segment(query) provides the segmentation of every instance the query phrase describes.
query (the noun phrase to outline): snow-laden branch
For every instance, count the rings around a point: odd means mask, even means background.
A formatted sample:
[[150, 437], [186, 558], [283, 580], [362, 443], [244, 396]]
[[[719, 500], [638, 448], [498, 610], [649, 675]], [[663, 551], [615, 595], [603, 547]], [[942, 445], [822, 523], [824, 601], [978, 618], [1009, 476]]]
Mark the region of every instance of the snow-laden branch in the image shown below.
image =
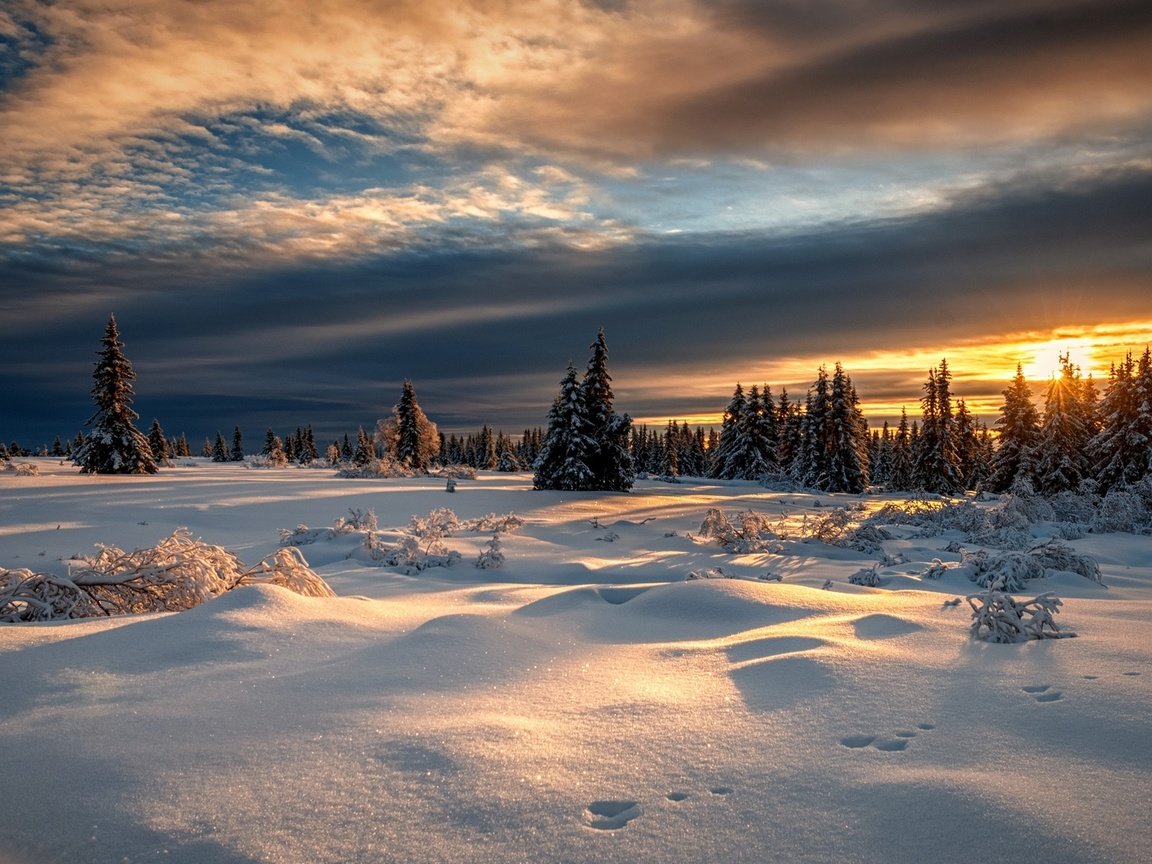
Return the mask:
[[96, 554], [71, 561], [67, 578], [24, 570], [0, 570], [0, 622], [38, 621], [186, 610], [244, 584], [277, 584], [306, 596], [326, 597], [335, 595], [322, 578], [309, 568], [300, 551], [294, 548], [282, 548], [248, 568], [235, 554], [221, 547], [192, 539], [188, 529], [178, 529], [155, 546], [127, 552], [113, 546], [100, 546]]

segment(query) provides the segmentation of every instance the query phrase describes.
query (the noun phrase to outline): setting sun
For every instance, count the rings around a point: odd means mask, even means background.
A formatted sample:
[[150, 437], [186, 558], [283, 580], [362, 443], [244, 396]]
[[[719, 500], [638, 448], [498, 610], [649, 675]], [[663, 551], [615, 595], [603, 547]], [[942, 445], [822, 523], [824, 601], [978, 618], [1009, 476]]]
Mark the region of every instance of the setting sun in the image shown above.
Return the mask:
[[1064, 357], [1085, 376], [1096, 373], [1095, 364], [1095, 345], [1089, 338], [1059, 339], [1037, 343], [1029, 347], [1028, 352], [1021, 361], [1023, 373], [1027, 379], [1035, 383], [1045, 381], [1060, 375]]

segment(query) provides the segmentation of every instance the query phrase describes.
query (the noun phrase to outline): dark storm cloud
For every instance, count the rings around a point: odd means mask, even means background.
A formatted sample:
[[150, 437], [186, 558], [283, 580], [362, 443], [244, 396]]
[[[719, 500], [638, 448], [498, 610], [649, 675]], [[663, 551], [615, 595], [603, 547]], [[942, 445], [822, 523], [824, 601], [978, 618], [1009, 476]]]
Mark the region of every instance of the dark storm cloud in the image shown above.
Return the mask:
[[[6, 414], [0, 436], [48, 443], [55, 434], [71, 436], [90, 412], [86, 394], [105, 316], [114, 310], [138, 374], [137, 408], [195, 439], [239, 423], [247, 436], [308, 423], [327, 436], [368, 424], [387, 414], [405, 377], [414, 380], [425, 410], [447, 428], [473, 428], [484, 422], [513, 431], [541, 423], [568, 360], [582, 367], [597, 327], [607, 326], [619, 406], [637, 416], [683, 416], [720, 411], [735, 380], [756, 383], [758, 369], [789, 356], [829, 362], [876, 349], [931, 345], [946, 353], [950, 342], [1077, 323], [1148, 319], [1148, 273], [1152, 272], [1152, 173], [1133, 171], [1060, 186], [1010, 186], [964, 200], [944, 212], [783, 237], [748, 235], [658, 239], [594, 253], [565, 249], [409, 254], [342, 266], [286, 267], [209, 286], [167, 265], [128, 262], [90, 276], [93, 286], [116, 286], [115, 306], [62, 317], [40, 313], [52, 301], [53, 278], [28, 269], [0, 271], [4, 307], [25, 311], [18, 326], [5, 317]], [[708, 393], [695, 384], [702, 374], [711, 380]], [[876, 385], [890, 392], [893, 382], [878, 375]]]
[[893, 2], [727, 3], [715, 9], [716, 39], [725, 34], [742, 40], [725, 59], [733, 74], [722, 75], [718, 56], [711, 65], [684, 46], [684, 64], [709, 71], [668, 79], [673, 56], [617, 58], [609, 73], [590, 71], [583, 84], [574, 84], [558, 106], [512, 106], [506, 120], [548, 146], [571, 146], [602, 157], [642, 154], [668, 156], [742, 152], [780, 158], [891, 147], [924, 148], [983, 147], [1111, 130], [1134, 136], [1152, 108], [1152, 6], [1143, 0], [1090, 2], [917, 4]]

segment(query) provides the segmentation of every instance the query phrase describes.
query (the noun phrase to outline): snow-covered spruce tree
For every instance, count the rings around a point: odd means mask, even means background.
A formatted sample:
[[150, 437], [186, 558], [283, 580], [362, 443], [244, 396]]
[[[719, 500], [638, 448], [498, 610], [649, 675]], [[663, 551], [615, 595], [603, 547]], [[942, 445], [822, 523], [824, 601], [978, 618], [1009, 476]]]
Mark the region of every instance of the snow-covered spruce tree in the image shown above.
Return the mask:
[[229, 455], [230, 461], [244, 461], [244, 454], [242, 434], [239, 426], [235, 426], [232, 438], [232, 443]]
[[999, 431], [999, 443], [994, 453], [988, 485], [991, 491], [1004, 492], [1010, 490], [1019, 474], [1030, 475], [1029, 462], [1039, 434], [1039, 414], [1033, 402], [1031, 390], [1018, 363], [1014, 379], [1003, 392], [1004, 402], [1001, 408], [1001, 415], [995, 424]]
[[548, 424], [537, 460], [534, 465], [534, 489], [585, 490], [594, 488], [594, 475], [588, 463], [595, 444], [589, 433], [589, 426], [584, 403], [584, 393], [577, 380], [577, 370], [570, 364], [548, 415]]
[[828, 481], [828, 454], [830, 438], [829, 422], [830, 406], [829, 384], [826, 368], [822, 365], [818, 370], [817, 380], [807, 393], [806, 406], [801, 425], [800, 449], [793, 463], [792, 477], [807, 487], [825, 489]]
[[148, 436], [149, 445], [154, 457], [158, 464], [168, 464], [173, 456], [173, 451], [158, 420], [154, 418]]
[[1137, 366], [1130, 352], [1121, 364], [1112, 366], [1109, 384], [1100, 403], [1101, 430], [1090, 441], [1089, 454], [1101, 491], [1133, 484], [1152, 474], [1152, 356], [1147, 348]]
[[720, 429], [718, 445], [712, 453], [712, 476], [721, 479], [735, 479], [738, 466], [735, 454], [741, 449], [741, 430], [747, 427], [744, 417], [748, 409], [748, 403], [742, 385], [738, 382], [728, 405], [724, 412]]
[[963, 482], [957, 449], [955, 422], [952, 409], [950, 387], [951, 374], [947, 366], [946, 360], [942, 360], [940, 366], [929, 370], [928, 377], [923, 389], [925, 394], [921, 399], [922, 413], [921, 435], [913, 457], [913, 481], [915, 488], [932, 492], [951, 494], [963, 490]]
[[781, 475], [792, 476], [793, 463], [801, 447], [802, 410], [799, 401], [790, 400], [786, 389], [782, 389], [777, 406], [777, 461]]
[[862, 493], [868, 483], [867, 425], [858, 406], [858, 396], [849, 376], [845, 372], [838, 361], [834, 368], [829, 399], [827, 471], [824, 488], [831, 492]]
[[133, 424], [139, 416], [131, 407], [135, 374], [131, 364], [125, 355], [114, 316], [110, 316], [103, 340], [104, 347], [94, 370], [94, 383], [91, 393], [98, 410], [85, 424], [93, 428], [85, 438], [83, 445], [73, 453], [73, 462], [85, 473], [114, 474], [151, 474], [157, 472], [157, 465], [147, 439]]
[[393, 408], [395, 431], [390, 447], [393, 457], [403, 466], [416, 471], [427, 471], [432, 465], [440, 450], [440, 437], [435, 423], [428, 419], [418, 404], [412, 381], [404, 380], [400, 401]]
[[769, 419], [769, 409], [764, 405], [758, 385], [753, 385], [749, 393], [746, 408], [736, 430], [735, 450], [728, 456], [731, 463], [724, 475], [737, 479], [757, 480], [768, 474], [775, 474], [778, 469], [775, 453], [775, 419]]
[[614, 397], [611, 387], [612, 379], [607, 367], [608, 355], [604, 329], [600, 328], [596, 340], [590, 347], [592, 353], [581, 385], [589, 432], [593, 445], [590, 455], [589, 467], [593, 473], [595, 489], [610, 491], [627, 491], [631, 489], [635, 478], [635, 466], [628, 448], [632, 421], [628, 415], [619, 415], [614, 410]]
[[1088, 474], [1089, 465], [1086, 453], [1089, 436], [1084, 410], [1079, 370], [1072, 364], [1067, 356], [1061, 356], [1061, 375], [1052, 379], [1048, 388], [1043, 420], [1030, 465], [1033, 488], [1040, 494], [1051, 495], [1064, 491], [1075, 491]]
[[219, 429], [216, 434], [216, 438], [212, 446], [211, 453], [212, 461], [221, 463], [229, 461], [228, 447]]
[[870, 451], [870, 480], [873, 484], [889, 486], [892, 475], [893, 435], [887, 421], [883, 421], [882, 431], [873, 433], [874, 453]]

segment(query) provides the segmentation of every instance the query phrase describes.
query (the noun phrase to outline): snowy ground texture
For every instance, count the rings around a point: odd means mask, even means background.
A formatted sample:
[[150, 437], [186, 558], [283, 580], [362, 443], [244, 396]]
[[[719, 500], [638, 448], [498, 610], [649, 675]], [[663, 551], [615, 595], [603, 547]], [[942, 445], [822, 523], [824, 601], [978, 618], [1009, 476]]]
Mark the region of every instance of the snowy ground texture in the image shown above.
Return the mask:
[[[239, 588], [187, 612], [74, 622], [0, 625], [1, 863], [62, 862], [650, 862], [1145, 862], [1152, 837], [1152, 536], [1087, 534], [1069, 545], [1098, 559], [1106, 588], [1066, 571], [1028, 582], [1030, 595], [1052, 590], [1065, 601], [1057, 622], [1079, 637], [996, 646], [968, 639], [969, 607], [945, 602], [977, 590], [959, 568], [927, 579], [933, 559], [954, 565], [960, 554], [941, 550], [962, 535], [921, 536], [911, 527], [891, 527], [881, 554], [796, 540], [805, 521], [858, 498], [767, 491], [752, 484], [639, 483], [632, 494], [533, 492], [528, 475], [482, 474], [448, 494], [443, 480], [344, 480], [314, 469], [256, 470], [197, 462], [150, 477], [89, 477], [45, 459], [37, 476], [0, 475], [0, 567], [64, 574], [67, 560], [103, 542], [127, 549], [153, 545], [180, 526], [252, 563], [277, 549], [282, 529], [330, 527], [352, 509], [374, 511], [384, 536], [439, 507], [451, 507], [462, 521], [514, 511], [526, 524], [502, 536], [503, 568], [473, 566], [492, 534], [464, 531], [444, 541], [462, 557], [453, 567], [407, 571], [370, 561], [354, 533], [318, 538], [300, 551], [339, 596], [312, 599], [269, 585]], [[695, 536], [713, 506], [730, 515], [751, 508], [777, 523], [783, 539], [766, 550], [737, 556]], [[877, 588], [848, 582], [885, 554]], [[686, 579], [717, 570], [740, 578]]]

